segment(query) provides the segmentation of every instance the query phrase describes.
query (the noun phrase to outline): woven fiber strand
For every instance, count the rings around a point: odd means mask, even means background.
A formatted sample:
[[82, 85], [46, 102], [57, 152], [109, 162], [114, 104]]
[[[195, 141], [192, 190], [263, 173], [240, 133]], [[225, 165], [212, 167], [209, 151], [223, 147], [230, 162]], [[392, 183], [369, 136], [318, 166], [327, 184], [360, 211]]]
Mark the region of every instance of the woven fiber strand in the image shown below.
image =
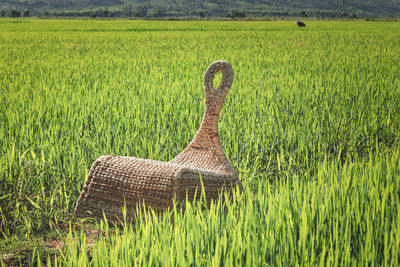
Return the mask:
[[[133, 218], [136, 207], [144, 202], [146, 208], [150, 207], [158, 214], [167, 209], [173, 207], [174, 196], [178, 202], [186, 199], [193, 200], [197, 188], [197, 197], [200, 196], [201, 183], [200, 174], [203, 183], [207, 201], [218, 198], [222, 190], [230, 190], [237, 186], [243, 191], [243, 186], [225, 154], [220, 143], [218, 132], [218, 117], [224, 101], [233, 81], [233, 70], [230, 64], [225, 61], [219, 60], [212, 63], [207, 69], [204, 76], [205, 110], [203, 121], [197, 133], [192, 141], [184, 151], [168, 162], [120, 156], [102, 156], [95, 161], [91, 168], [75, 209], [75, 216], [103, 218], [103, 211], [109, 221], [117, 221], [122, 218], [122, 207], [126, 204], [127, 219]], [[214, 76], [219, 70], [222, 74], [222, 83], [216, 90], [213, 85]]]

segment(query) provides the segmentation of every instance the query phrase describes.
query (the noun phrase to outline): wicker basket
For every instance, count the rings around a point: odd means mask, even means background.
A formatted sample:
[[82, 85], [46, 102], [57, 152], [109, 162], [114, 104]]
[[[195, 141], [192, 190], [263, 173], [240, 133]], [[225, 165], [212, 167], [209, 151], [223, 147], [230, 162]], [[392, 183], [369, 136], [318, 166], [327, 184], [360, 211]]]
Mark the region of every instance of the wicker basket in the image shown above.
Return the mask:
[[[200, 128], [192, 141], [186, 149], [169, 162], [165, 162], [132, 157], [114, 156], [102, 156], [95, 161], [91, 168], [75, 209], [75, 214], [80, 217], [92, 217], [103, 218], [103, 211], [110, 221], [116, 221], [122, 217], [122, 207], [126, 202], [128, 219], [134, 216], [137, 204], [144, 202], [146, 208], [150, 207], [161, 215], [163, 210], [173, 207], [173, 200], [176, 195], [176, 201], [182, 201], [186, 199], [186, 193], [191, 201], [194, 197], [196, 189], [199, 197], [201, 188], [200, 174], [203, 182], [207, 200], [219, 198], [219, 194], [223, 189], [230, 190], [237, 186], [242, 190], [242, 185], [234, 169], [228, 160], [221, 146], [218, 131], [218, 117], [226, 95], [229, 90], [233, 80], [233, 69], [228, 62], [220, 60], [212, 63], [207, 69], [204, 76], [205, 110], [203, 121]], [[212, 86], [215, 73], [222, 72], [222, 84], [216, 89]]]

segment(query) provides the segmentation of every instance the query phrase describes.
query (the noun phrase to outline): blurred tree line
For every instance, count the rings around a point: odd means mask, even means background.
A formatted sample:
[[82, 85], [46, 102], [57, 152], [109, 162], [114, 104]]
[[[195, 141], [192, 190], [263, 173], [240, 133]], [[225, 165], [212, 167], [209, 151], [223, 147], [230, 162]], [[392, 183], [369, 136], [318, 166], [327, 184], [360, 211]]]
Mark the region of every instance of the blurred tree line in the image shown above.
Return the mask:
[[65, 17], [126, 17], [149, 18], [164, 18], [197, 17], [203, 18], [218, 17], [238, 18], [253, 17], [307, 17], [334, 18], [379, 17], [400, 17], [400, 0], [305, 0], [301, 1], [285, 0], [204, 0], [86, 0], [0, 0], [0, 13], [2, 17], [56, 16]]

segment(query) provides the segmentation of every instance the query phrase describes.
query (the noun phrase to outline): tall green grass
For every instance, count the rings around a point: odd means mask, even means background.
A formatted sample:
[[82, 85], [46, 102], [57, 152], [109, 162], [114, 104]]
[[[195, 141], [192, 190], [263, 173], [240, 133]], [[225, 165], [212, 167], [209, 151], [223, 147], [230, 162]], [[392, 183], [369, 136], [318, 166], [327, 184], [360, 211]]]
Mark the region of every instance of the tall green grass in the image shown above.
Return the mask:
[[[262, 182], [255, 194], [247, 188], [242, 195], [236, 193], [232, 200], [213, 202], [207, 209], [203, 209], [204, 201], [193, 203], [187, 202], [185, 212], [174, 209], [161, 219], [147, 214], [141, 215], [147, 218], [145, 223], [139, 223], [135, 230], [130, 224], [120, 228], [111, 228], [104, 220], [98, 224], [98, 240], [91, 247], [87, 247], [85, 233], [70, 230], [64, 241], [66, 245], [60, 252], [60, 256], [55, 259], [47, 258], [51, 265], [86, 266], [257, 266], [265, 265], [278, 266], [304, 265], [309, 266], [373, 266], [377, 265], [398, 266], [400, 262], [400, 172], [400, 149], [382, 154], [370, 155], [364, 159], [347, 160], [342, 164], [337, 160], [330, 161], [324, 160], [318, 167], [318, 176], [307, 181], [297, 176], [287, 177], [272, 186], [267, 182]], [[172, 214], [174, 219], [174, 226], [169, 222]], [[43, 258], [36, 251], [37, 258]]]
[[[247, 190], [242, 198], [246, 200], [246, 206], [240, 206], [235, 212], [245, 212], [259, 202], [248, 201], [270, 187], [270, 197], [284, 187], [283, 181], [305, 189], [291, 192], [293, 198], [309, 198], [313, 193], [307, 189], [314, 183], [330, 184], [320, 166], [331, 167], [338, 184], [340, 173], [346, 170], [346, 164], [360, 164], [372, 172], [379, 171], [368, 165], [369, 159], [393, 150], [396, 155], [399, 146], [400, 118], [400, 53], [400, 24], [396, 22], [379, 22], [309, 21], [305, 29], [299, 29], [291, 22], [161, 22], [118, 20], [18, 20], [0, 19], [0, 236], [6, 243], [24, 237], [43, 235], [52, 229], [71, 222], [73, 208], [91, 164], [98, 156], [107, 154], [124, 155], [168, 161], [185, 148], [199, 127], [204, 109], [202, 79], [205, 69], [213, 60], [224, 59], [231, 63], [235, 72], [234, 82], [225, 102], [220, 119], [220, 134], [225, 152], [237, 171]], [[314, 243], [306, 243], [300, 255], [292, 257], [294, 262], [311, 262], [324, 251], [334, 253], [331, 247], [343, 248], [348, 246], [319, 234]], [[363, 246], [353, 246], [349, 256], [329, 255], [334, 260], [351, 259], [361, 263], [369, 255], [378, 255], [374, 260], [383, 264], [383, 246], [374, 247], [378, 252], [362, 256]], [[252, 233], [267, 247], [273, 239], [284, 247], [294, 247], [286, 243], [300, 241], [300, 231], [292, 241], [258, 235], [258, 227]], [[353, 220], [348, 234], [361, 236], [367, 229], [360, 220]], [[382, 228], [373, 242], [385, 242], [384, 235], [391, 241], [396, 230]], [[359, 217], [365, 221], [376, 212], [376, 208], [359, 210]], [[275, 207], [267, 218], [284, 221]], [[234, 207], [226, 207], [224, 213], [214, 216], [223, 222], [226, 210], [234, 213]], [[372, 179], [365, 185], [370, 189], [359, 192], [369, 193], [376, 186]], [[271, 257], [263, 258], [260, 253], [259, 258], [271, 263], [284, 261]], [[360, 203], [362, 196], [353, 193], [353, 203]], [[347, 202], [336, 203], [337, 207], [347, 211]], [[345, 213], [337, 213], [341, 221], [347, 223]], [[300, 229], [301, 219], [292, 223]], [[386, 212], [378, 215], [389, 221]], [[280, 198], [275, 200], [277, 205], [284, 205]], [[258, 223], [266, 222], [265, 213]], [[211, 260], [211, 250], [204, 258]], [[391, 215], [398, 221], [398, 212]], [[307, 209], [304, 214], [311, 216], [311, 211]], [[328, 227], [347, 227], [340, 224]], [[351, 180], [350, 187], [358, 186]]]

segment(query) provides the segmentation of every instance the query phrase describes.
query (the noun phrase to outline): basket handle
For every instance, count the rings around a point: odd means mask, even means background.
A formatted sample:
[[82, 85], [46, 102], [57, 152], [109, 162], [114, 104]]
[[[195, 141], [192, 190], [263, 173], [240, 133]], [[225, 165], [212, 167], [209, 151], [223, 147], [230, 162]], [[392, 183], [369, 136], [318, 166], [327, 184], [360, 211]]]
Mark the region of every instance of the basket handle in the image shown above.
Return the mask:
[[[218, 117], [226, 95], [230, 88], [233, 81], [233, 70], [231, 66], [227, 61], [219, 60], [212, 63], [207, 69], [204, 76], [205, 110], [202, 123], [194, 138], [185, 150], [174, 158], [171, 162], [173, 163], [180, 164], [194, 168], [199, 169], [218, 172], [223, 174], [236, 175], [234, 168], [231, 165], [225, 154], [221, 145], [218, 130]], [[222, 74], [222, 79], [221, 84], [216, 90], [213, 85], [213, 81], [215, 74], [220, 71]]]
[[[205, 114], [205, 118], [211, 116], [218, 120], [219, 113], [220, 111], [226, 95], [231, 87], [233, 80], [233, 76], [234, 72], [230, 64], [226, 61], [222, 60], [219, 60], [212, 63], [207, 69], [204, 76], [204, 82], [205, 104], [206, 111]], [[219, 70], [222, 74], [222, 79], [221, 83], [217, 89], [214, 88], [213, 82], [215, 75]]]

